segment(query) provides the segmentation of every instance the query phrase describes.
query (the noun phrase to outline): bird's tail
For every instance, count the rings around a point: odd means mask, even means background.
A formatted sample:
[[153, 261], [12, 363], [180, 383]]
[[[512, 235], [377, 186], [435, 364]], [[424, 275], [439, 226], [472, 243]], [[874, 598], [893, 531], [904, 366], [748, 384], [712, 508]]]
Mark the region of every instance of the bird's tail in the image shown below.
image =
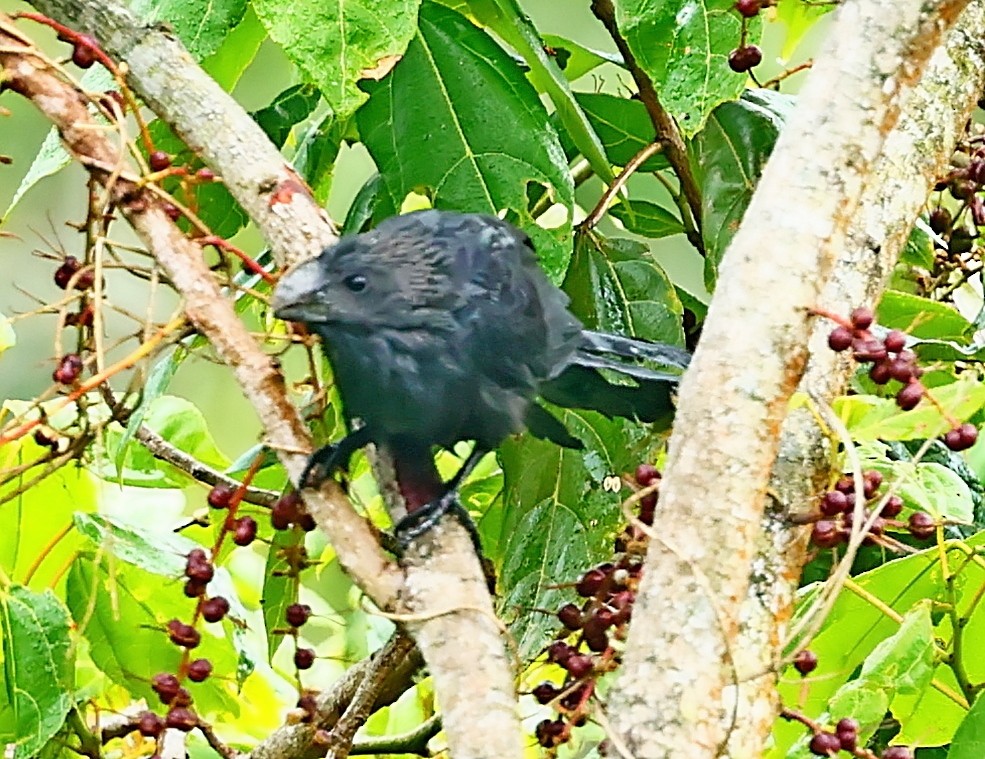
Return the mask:
[[594, 410], [610, 417], [616, 416], [669, 425], [673, 415], [672, 391], [690, 360], [690, 354], [679, 347], [596, 332], [583, 331], [581, 344], [567, 366], [540, 390], [546, 401], [565, 407]]

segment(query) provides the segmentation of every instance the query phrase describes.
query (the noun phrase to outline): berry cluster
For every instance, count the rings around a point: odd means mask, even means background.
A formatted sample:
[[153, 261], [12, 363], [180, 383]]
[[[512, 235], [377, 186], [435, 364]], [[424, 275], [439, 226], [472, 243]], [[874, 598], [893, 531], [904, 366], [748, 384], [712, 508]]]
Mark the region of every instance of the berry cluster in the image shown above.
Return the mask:
[[774, 4], [772, 0], [736, 0], [734, 8], [742, 18], [742, 27], [741, 40], [739, 46], [731, 51], [728, 58], [729, 68], [738, 73], [748, 72], [762, 61], [762, 50], [756, 45], [746, 43], [747, 26], [748, 20], [755, 17], [765, 8]]
[[[614, 562], [606, 562], [586, 571], [573, 586], [582, 602], [565, 604], [556, 612], [564, 632], [547, 648], [547, 660], [565, 671], [564, 681], [559, 685], [545, 681], [533, 689], [532, 694], [540, 704], [551, 704], [560, 712], [557, 718], [544, 720], [537, 725], [535, 735], [541, 747], [553, 748], [569, 740], [573, 729], [587, 722], [589, 702], [596, 689], [597, 678], [619, 666], [620, 656], [612, 643], [625, 639], [642, 571], [645, 535], [637, 525], [629, 525], [617, 539], [616, 545], [621, 554]], [[657, 494], [653, 491], [638, 499], [639, 522], [650, 526], [654, 520]], [[635, 481], [643, 489], [659, 481], [660, 471], [648, 464], [642, 464], [635, 471]]]
[[[224, 526], [226, 530], [232, 532], [232, 539], [235, 544], [242, 547], [249, 546], [257, 536], [258, 525], [255, 519], [249, 516], [236, 517], [233, 513], [229, 515]], [[217, 483], [208, 494], [207, 501], [210, 507], [217, 510], [228, 509], [235, 502], [236, 490], [231, 486]]]
[[[819, 507], [821, 516], [814, 524], [811, 537], [812, 543], [820, 548], [832, 548], [848, 541], [855, 520], [856, 486], [853, 475], [847, 475], [840, 478], [832, 489], [823, 494]], [[934, 518], [924, 512], [914, 512], [905, 524], [894, 520], [903, 510], [903, 500], [898, 496], [892, 495], [886, 499], [878, 516], [872, 519], [865, 542], [876, 542], [888, 526], [905, 528], [916, 538], [925, 539], [933, 536], [936, 526]], [[884, 500], [879, 490], [883, 482], [883, 475], [877, 470], [863, 471], [862, 494], [864, 501], [861, 517], [863, 523], [868, 523], [872, 515], [871, 509]]]
[[287, 493], [275, 503], [271, 510], [271, 523], [275, 530], [287, 530], [293, 525], [300, 527], [304, 532], [309, 532], [315, 529], [316, 524], [312, 516], [304, 510], [302, 500], [298, 491], [292, 491]]
[[[891, 330], [882, 338], [877, 338], [870, 330], [874, 320], [872, 309], [861, 307], [853, 310], [848, 321], [831, 314], [825, 314], [839, 323], [828, 336], [828, 345], [833, 351], [842, 352], [851, 349], [854, 357], [859, 362], [872, 364], [869, 373], [870, 380], [879, 385], [885, 385], [893, 380], [903, 384], [895, 396], [897, 405], [905, 412], [914, 409], [925, 396], [929, 397], [928, 390], [920, 380], [924, 370], [918, 366], [915, 353], [906, 348], [907, 336], [899, 330]], [[973, 424], [951, 420], [952, 429], [944, 436], [944, 444], [953, 451], [961, 451], [972, 447], [977, 440], [978, 430]]]

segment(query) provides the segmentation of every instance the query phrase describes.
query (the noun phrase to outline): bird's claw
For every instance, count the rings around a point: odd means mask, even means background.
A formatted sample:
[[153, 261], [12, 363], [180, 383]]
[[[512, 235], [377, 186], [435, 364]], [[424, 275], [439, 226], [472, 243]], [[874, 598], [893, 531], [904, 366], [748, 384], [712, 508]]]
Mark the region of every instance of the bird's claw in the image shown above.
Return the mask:
[[400, 547], [405, 550], [411, 543], [437, 525], [441, 518], [447, 514], [455, 516], [468, 533], [479, 556], [483, 556], [478, 531], [469, 513], [461, 504], [456, 490], [450, 489], [441, 497], [408, 514], [397, 523], [394, 532]]

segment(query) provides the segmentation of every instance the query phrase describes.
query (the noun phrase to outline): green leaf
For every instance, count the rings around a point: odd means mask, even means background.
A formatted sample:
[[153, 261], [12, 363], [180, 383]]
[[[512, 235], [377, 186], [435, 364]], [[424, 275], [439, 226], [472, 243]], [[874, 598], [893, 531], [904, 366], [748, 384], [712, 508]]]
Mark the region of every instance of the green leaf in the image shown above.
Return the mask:
[[883, 294], [876, 310], [877, 321], [883, 328], [903, 330], [913, 337], [937, 340], [956, 340], [966, 337], [972, 325], [953, 306], [911, 294], [887, 289]]
[[985, 698], [978, 697], [974, 702], [955, 732], [950, 748], [947, 754], [947, 759], [979, 759], [985, 755]]
[[416, 17], [420, 0], [344, 0], [333, 4], [314, 0], [256, 0], [253, 6], [272, 39], [280, 44], [286, 54], [322, 92], [337, 117], [347, 118], [365, 101], [366, 96], [357, 86], [357, 82], [369, 78], [379, 79], [405, 51], [407, 44], [414, 35]]
[[185, 569], [186, 557], [190, 550], [202, 547], [199, 543], [169, 531], [151, 531], [135, 525], [127, 524], [107, 516], [96, 514], [76, 513], [74, 519], [76, 530], [94, 543], [93, 548], [107, 551], [117, 558], [154, 574], [175, 579], [182, 577]]
[[682, 346], [684, 338], [681, 319], [683, 308], [673, 284], [642, 243], [626, 239], [608, 239], [591, 233], [576, 236], [575, 252], [563, 287], [571, 299], [570, 310], [590, 329], [638, 337]]
[[331, 113], [326, 113], [323, 117], [315, 120], [300, 135], [299, 144], [292, 163], [311, 188], [317, 201], [323, 204], [328, 200], [335, 165], [348, 123], [338, 122]]
[[294, 126], [310, 116], [320, 101], [321, 95], [317, 88], [309, 84], [299, 84], [287, 88], [277, 95], [269, 105], [252, 114], [254, 119], [275, 145], [281, 146], [285, 144]]
[[[89, 642], [89, 652], [94, 664], [112, 680], [128, 689], [134, 695], [155, 704], [159, 700], [150, 687], [152, 677], [159, 672], [177, 672], [182, 652], [168, 640], [165, 626], [170, 619], [190, 620], [193, 604], [182, 594], [180, 582], [163, 583], [159, 575], [142, 570], [136, 566], [110, 559], [104, 554], [81, 554], [73, 563], [68, 574], [66, 598], [79, 632]], [[190, 686], [198, 713], [219, 712], [224, 715], [237, 715], [239, 711], [236, 682], [230, 677], [214, 676]], [[210, 659], [217, 673], [231, 675], [236, 671], [237, 657], [222, 626], [232, 624], [225, 620], [222, 625], [198, 625], [202, 640], [194, 655]]]
[[776, 9], [776, 19], [786, 25], [786, 34], [781, 53], [781, 58], [788, 59], [792, 54], [804, 36], [817, 21], [822, 16], [835, 8], [836, 4], [823, 2], [809, 3], [802, 0], [779, 0]]
[[[555, 34], [543, 34], [542, 39], [544, 44], [551, 52], [558, 66], [569, 81], [573, 81], [581, 77], [606, 63], [611, 63], [621, 66], [625, 65], [621, 57], [615, 54], [586, 47], [570, 39]], [[538, 83], [542, 76], [531, 70], [530, 78], [539, 91], [544, 91], [543, 82]]]
[[607, 210], [611, 215], [619, 219], [630, 232], [654, 239], [665, 237], [684, 232], [684, 228], [678, 217], [670, 211], [653, 203], [642, 200], [623, 200]]
[[202, 62], [202, 67], [226, 92], [231, 92], [242, 75], [253, 61], [262, 43], [266, 37], [266, 31], [251, 8], [247, 9], [240, 23], [225, 37], [220, 47]]
[[480, 523], [480, 532], [491, 559], [502, 566], [499, 575], [500, 607], [505, 615], [513, 617], [511, 631], [524, 661], [536, 656], [557, 627], [556, 620], [539, 609], [556, 609], [574, 594], [557, 586], [561, 583], [576, 581], [586, 569], [612, 555], [612, 534], [624, 520], [620, 510], [621, 496], [603, 488], [603, 479], [632, 469], [653, 442], [644, 426], [583, 411], [552, 409], [573, 434], [585, 443], [585, 451], [565, 449], [526, 434], [509, 439], [498, 450], [504, 474], [504, 488], [501, 512]]
[[13, 757], [29, 757], [37, 754], [60, 729], [73, 703], [74, 665], [70, 634], [70, 619], [66, 609], [50, 590], [38, 595], [23, 586], [13, 586], [0, 593], [0, 642], [2, 646], [4, 690], [5, 696], [0, 702], [0, 740], [9, 747], [16, 743]]
[[[579, 93], [575, 94], [576, 99], [599, 138], [610, 162], [617, 166], [624, 166], [639, 152], [655, 140], [655, 131], [645, 107], [640, 101], [605, 93]], [[642, 163], [638, 172], [652, 172], [667, 168], [669, 164], [661, 152]], [[566, 132], [561, 132], [561, 138], [566, 154], [572, 157], [577, 151]]]
[[1, 354], [16, 344], [16, 334], [11, 323], [11, 320], [0, 312], [0, 354]]
[[378, 208], [383, 190], [382, 177], [376, 172], [358, 190], [346, 214], [341, 231], [342, 236], [355, 234], [366, 231]]
[[705, 283], [710, 292], [714, 289], [719, 264], [739, 225], [777, 138], [795, 100], [789, 96], [766, 90], [751, 90], [744, 93], [741, 99], [720, 105], [712, 114], [704, 128], [691, 143], [691, 162], [702, 193], [702, 232], [706, 248]]
[[933, 267], [935, 258], [933, 244], [928, 234], [918, 226], [913, 226], [900, 257], [900, 262], [907, 265], [929, 269]]
[[129, 7], [145, 24], [152, 25], [163, 21], [181, 41], [195, 59], [199, 60], [217, 51], [230, 32], [243, 18], [248, 5], [247, 0], [133, 0]]
[[554, 230], [543, 230], [533, 222], [527, 204], [527, 184], [548, 186], [555, 200], [570, 209], [573, 202], [573, 185], [560, 144], [537, 94], [513, 61], [486, 33], [455, 12], [429, 1], [421, 6], [420, 31], [409, 46], [405, 56], [386, 80], [369, 86], [371, 99], [356, 115], [359, 131], [378, 168], [391, 206], [398, 209], [408, 193], [424, 188], [436, 207], [496, 214], [506, 208], [534, 239], [547, 273], [559, 280], [570, 255], [570, 219]]
[[[924, 400], [912, 411], [901, 411], [893, 398], [884, 398], [868, 395], [856, 395], [837, 398], [833, 404], [835, 411], [846, 424], [855, 441], [884, 440], [905, 440], [924, 439], [944, 435], [950, 428], [950, 424], [935, 405]], [[966, 420], [985, 405], [985, 385], [973, 379], [962, 379], [949, 385], [934, 387], [931, 391], [936, 401], [952, 416], [961, 421]]]
[[[685, 136], [694, 135], [705, 126], [705, 121], [714, 108], [724, 102], [737, 98], [745, 88], [746, 76], [734, 73], [728, 66], [727, 58], [742, 33], [742, 20], [734, 9], [734, 0], [614, 0], [617, 24], [638, 64], [653, 82], [662, 105], [676, 120]], [[744, 39], [754, 42], [761, 35], [762, 21], [758, 16], [748, 21]]]
[[284, 638], [283, 634], [278, 634], [274, 631], [285, 629], [285, 609], [297, 600], [298, 580], [290, 576], [291, 564], [288, 560], [286, 552], [298, 549], [304, 542], [303, 532], [296, 529], [274, 531], [267, 554], [261, 600], [267, 643], [267, 656], [268, 662], [272, 660], [274, 655]]

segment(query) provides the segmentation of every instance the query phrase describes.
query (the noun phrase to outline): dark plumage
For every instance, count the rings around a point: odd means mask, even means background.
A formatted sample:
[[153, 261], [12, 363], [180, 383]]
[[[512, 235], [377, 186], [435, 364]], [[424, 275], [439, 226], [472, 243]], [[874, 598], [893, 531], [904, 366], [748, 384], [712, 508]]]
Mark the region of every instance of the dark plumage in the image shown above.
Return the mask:
[[652, 421], [666, 420], [672, 412], [670, 391], [690, 356], [680, 348], [587, 331], [567, 309], [568, 297], [550, 282], [539, 267], [529, 237], [506, 222], [487, 216], [429, 210], [390, 218], [370, 232], [343, 239], [316, 258], [287, 271], [274, 290], [273, 303], [277, 317], [303, 322], [321, 337], [334, 371], [348, 421], [361, 420], [363, 430], [331, 462], [342, 465], [352, 449], [371, 441], [386, 447], [398, 459], [417, 461], [430, 456], [432, 445], [448, 447], [460, 440], [474, 440], [486, 452], [523, 427], [565, 445], [580, 445], [556, 418], [534, 400], [539, 396], [555, 404]]

